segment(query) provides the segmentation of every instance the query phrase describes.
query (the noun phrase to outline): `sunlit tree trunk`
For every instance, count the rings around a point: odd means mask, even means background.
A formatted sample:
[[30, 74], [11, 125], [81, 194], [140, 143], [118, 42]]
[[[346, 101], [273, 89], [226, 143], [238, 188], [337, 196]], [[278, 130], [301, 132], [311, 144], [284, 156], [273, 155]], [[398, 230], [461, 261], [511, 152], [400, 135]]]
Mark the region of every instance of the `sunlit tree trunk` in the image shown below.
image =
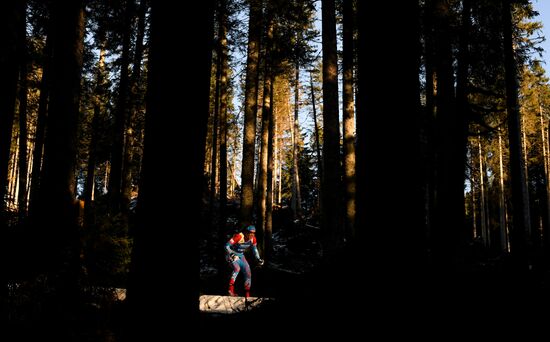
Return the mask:
[[277, 199], [277, 204], [281, 206], [282, 198], [282, 151], [281, 143], [279, 143], [278, 150], [278, 167], [277, 172], [278, 178]]
[[[320, 137], [320, 133], [318, 125], [317, 116], [316, 106], [315, 95], [313, 80], [313, 76], [310, 71], [310, 85], [312, 104], [312, 110], [314, 127], [315, 147], [317, 167], [317, 174], [319, 182], [323, 179], [323, 165], [321, 156]], [[322, 209], [322, 196], [318, 196], [318, 201], [317, 205], [320, 213]]]
[[294, 111], [293, 123], [291, 131], [292, 139], [292, 162], [293, 164], [291, 169], [292, 181], [292, 193], [291, 206], [294, 216], [294, 220], [301, 221], [302, 214], [300, 185], [299, 166], [300, 133], [299, 120], [299, 86], [300, 88], [299, 79], [299, 65], [296, 63], [295, 72], [295, 80], [294, 103]]
[[[18, 171], [17, 173], [19, 160], [17, 157], [19, 154], [19, 145], [15, 143], [15, 149], [12, 154], [10, 152], [11, 165], [9, 178], [8, 193], [7, 204], [8, 208], [13, 209], [16, 204], [16, 197], [18, 185]], [[16, 142], [18, 140], [18, 136], [14, 136]]]
[[353, 96], [354, 92], [353, 61], [353, 29], [354, 13], [352, 0], [343, 0], [344, 9], [343, 18], [343, 120], [344, 140], [343, 144], [344, 160], [345, 209], [346, 238], [351, 239], [355, 236], [355, 193], [356, 189], [355, 180], [355, 134], [354, 101]]
[[[18, 208], [19, 220], [21, 221], [26, 217], [27, 209], [27, 175], [28, 171], [27, 154], [27, 115], [28, 75], [27, 68], [28, 58], [26, 36], [26, 21], [24, 16], [19, 23], [19, 30], [18, 39], [19, 43], [20, 69], [19, 102], [19, 175]], [[26, 1], [20, 1], [19, 4], [20, 8], [19, 13], [26, 13]]]
[[269, 95], [264, 95], [270, 93], [272, 88], [271, 77], [268, 75], [270, 71], [266, 66], [266, 74], [264, 82], [262, 114], [261, 137], [260, 145], [261, 144], [258, 169], [258, 179], [257, 194], [258, 204], [257, 223], [262, 232], [265, 226], [266, 200], [267, 183], [268, 153], [269, 125], [269, 120], [271, 108], [271, 99]]
[[[278, 126], [275, 120], [274, 124], [273, 145], [273, 151], [274, 165], [273, 169], [274, 169], [272, 190], [274, 193], [273, 200], [274, 204], [278, 205], [280, 204], [279, 181], [279, 169], [281, 160], [280, 159], [280, 154], [278, 133]], [[274, 114], [273, 112], [274, 121], [279, 112], [279, 108], [275, 107]]]
[[471, 183], [472, 203], [472, 235], [474, 240], [477, 239], [478, 235], [477, 226], [477, 205], [476, 198], [475, 179], [473, 173], [472, 175]]
[[[272, 254], [272, 237], [273, 221], [272, 223], [273, 215], [273, 181], [274, 159], [274, 137], [275, 121], [273, 107], [269, 110], [268, 149], [267, 157], [268, 161], [267, 166], [267, 178], [266, 201], [265, 227], [263, 236], [264, 254], [266, 259], [270, 258]], [[275, 81], [272, 75], [271, 87], [269, 95], [271, 104], [273, 104], [273, 90]]]
[[543, 180], [545, 187], [543, 194], [541, 202], [541, 222], [542, 226], [541, 228], [542, 236], [541, 245], [543, 250], [547, 250], [549, 245], [550, 239], [548, 235], [550, 232], [550, 192], [549, 175], [548, 154], [546, 134], [544, 116], [541, 104], [539, 98], [539, 107], [540, 127], [542, 150], [542, 154], [544, 167], [544, 171]]

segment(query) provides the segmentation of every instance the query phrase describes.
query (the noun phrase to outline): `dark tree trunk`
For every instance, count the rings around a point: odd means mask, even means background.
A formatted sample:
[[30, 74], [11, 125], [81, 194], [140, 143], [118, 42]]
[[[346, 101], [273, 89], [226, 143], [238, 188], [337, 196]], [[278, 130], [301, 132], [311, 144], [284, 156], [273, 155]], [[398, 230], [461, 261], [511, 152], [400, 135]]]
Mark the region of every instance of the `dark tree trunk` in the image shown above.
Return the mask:
[[343, 246], [344, 235], [340, 218], [341, 214], [340, 195], [340, 147], [338, 95], [338, 77], [335, 10], [335, 0], [322, 0], [322, 33], [323, 55], [323, 177], [321, 185], [321, 192], [323, 207], [321, 222], [321, 226], [323, 234], [323, 246], [325, 255], [330, 258], [332, 253]]
[[227, 35], [227, 5], [225, 0], [219, 0], [219, 7], [220, 18], [219, 27], [219, 45], [221, 73], [220, 96], [220, 123], [220, 138], [219, 183], [219, 198], [220, 202], [219, 217], [221, 232], [220, 236], [225, 236], [226, 232], [226, 218], [227, 196], [227, 134], [228, 86], [228, 68]]
[[423, 156], [425, 161], [423, 173], [426, 181], [425, 188], [425, 201], [427, 230], [431, 231], [434, 218], [437, 170], [435, 166], [436, 164], [436, 133], [435, 120], [436, 116], [435, 111], [435, 88], [436, 82], [435, 71], [434, 28], [433, 11], [430, 10], [428, 4], [425, 3], [423, 17], [422, 15], [424, 49], [425, 85], [425, 96], [426, 100], [422, 123], [425, 142], [422, 146], [423, 150]]
[[46, 126], [50, 88], [51, 61], [52, 51], [51, 29], [46, 39], [46, 44], [44, 50], [44, 62], [42, 68], [42, 79], [40, 85], [40, 94], [38, 108], [36, 130], [33, 154], [31, 159], [33, 160], [31, 174], [31, 180], [29, 208], [29, 216], [34, 216], [36, 212], [37, 208], [39, 193], [43, 160], [44, 143], [46, 131]]
[[434, 220], [431, 232], [433, 256], [436, 267], [441, 271], [452, 270], [456, 265], [460, 238], [464, 225], [464, 164], [465, 156], [463, 143], [464, 139], [463, 113], [459, 113], [456, 106], [455, 85], [451, 39], [452, 39], [450, 22], [452, 17], [452, 10], [448, 1], [444, 0], [431, 0], [428, 10], [433, 11], [434, 25], [435, 70], [437, 82], [435, 134], [435, 156], [437, 173], [435, 185], [436, 199], [434, 206]]
[[121, 188], [122, 182], [123, 150], [124, 134], [128, 108], [129, 78], [130, 48], [130, 43], [134, 2], [133, 0], [125, 0], [125, 8], [123, 32], [122, 53], [120, 62], [121, 66], [120, 74], [119, 93], [115, 118], [113, 140], [111, 152], [111, 169], [108, 190], [112, 210], [116, 213], [121, 211], [122, 207]]
[[[419, 61], [418, 4], [414, 1], [406, 1], [397, 8], [390, 2], [384, 2], [382, 9], [371, 2], [359, 3], [358, 18], [365, 18], [360, 30], [359, 75], [369, 75], [358, 79], [360, 105], [357, 116], [357, 206], [356, 239], [360, 244], [357, 253], [358, 260], [366, 260], [366, 267], [374, 278], [373, 285], [382, 291], [390, 291], [392, 298], [404, 298], [413, 288], [413, 278], [419, 279], [425, 262], [426, 241], [420, 158], [420, 142]], [[389, 41], [384, 33], [384, 27], [376, 19], [376, 15], [391, 12], [399, 35]], [[380, 51], [385, 51], [384, 58], [370, 50], [371, 46], [377, 46]], [[398, 152], [386, 144], [390, 132], [393, 145], [399, 147]], [[362, 262], [355, 267], [365, 267]]]
[[96, 39], [100, 40], [100, 55], [97, 67], [96, 81], [93, 116], [91, 126], [91, 136], [88, 149], [89, 153], [88, 160], [86, 179], [84, 190], [84, 201], [85, 207], [84, 224], [89, 225], [92, 218], [92, 195], [94, 190], [96, 161], [99, 127], [104, 99], [105, 86], [105, 62], [104, 37], [96, 37]]
[[43, 172], [39, 197], [38, 218], [34, 220], [36, 244], [36, 264], [44, 266], [50, 273], [57, 305], [62, 315], [73, 315], [79, 302], [80, 244], [74, 188], [75, 190], [76, 142], [79, 112], [80, 85], [83, 56], [84, 14], [83, 2], [77, 0], [66, 3], [59, 0], [52, 2], [53, 51], [51, 89], [48, 122], [48, 134], [45, 141]]
[[138, 106], [141, 105], [140, 98], [139, 87], [141, 80], [141, 71], [144, 47], [143, 42], [145, 31], [145, 16], [147, 9], [147, 0], [141, 0], [139, 6], [137, 15], [138, 17], [137, 30], [132, 71], [130, 82], [130, 86], [131, 94], [128, 105], [129, 106], [126, 124], [126, 132], [124, 146], [123, 175], [122, 176], [122, 207], [123, 211], [128, 209], [132, 194], [133, 182], [133, 177], [136, 173], [136, 163], [134, 161], [134, 150], [136, 141], [139, 135], [137, 131], [132, 126], [135, 120]]
[[242, 178], [241, 185], [242, 189], [241, 202], [241, 222], [252, 222], [253, 206], [253, 195], [254, 177], [256, 125], [257, 109], [258, 81], [260, 41], [262, 23], [262, 0], [250, 0], [249, 36], [246, 73], [245, 90], [245, 111], [243, 141], [242, 172]]
[[[468, 139], [467, 139], [469, 128], [469, 119], [471, 116], [469, 112], [468, 87], [469, 55], [469, 37], [471, 33], [471, 0], [463, 0], [462, 16], [459, 37], [459, 50], [457, 60], [457, 77], [456, 94], [457, 126], [454, 130], [456, 135], [456, 147], [452, 152], [457, 154], [453, 164], [450, 168], [455, 171], [454, 194], [459, 198], [454, 202], [457, 203], [460, 199], [464, 204], [464, 186]], [[457, 228], [456, 235], [460, 255], [463, 254], [467, 244], [473, 240], [471, 230], [467, 229], [465, 223], [465, 205], [463, 204], [458, 207], [463, 211], [459, 216], [461, 225]]]
[[[144, 156], [137, 212], [137, 221], [128, 289], [128, 299], [129, 316], [127, 322], [129, 340], [137, 340], [145, 335], [152, 336], [159, 340], [185, 339], [190, 333], [181, 327], [182, 320], [194, 325], [198, 320], [198, 247], [198, 225], [190, 223], [199, 218], [202, 210], [202, 185], [205, 148], [211, 63], [211, 42], [213, 38], [213, 1], [208, 0], [184, 6], [197, 19], [174, 26], [173, 22], [181, 22], [181, 12], [174, 9], [174, 4], [163, 1], [152, 1], [151, 6], [151, 28], [148, 79]], [[184, 79], [189, 77], [189, 68], [174, 68], [174, 57], [173, 42], [165, 38], [172, 36], [185, 36], [190, 39], [186, 42], [196, 49], [186, 57], [188, 65], [195, 71], [194, 86], [182, 94], [180, 87], [173, 87], [173, 79]], [[186, 172], [178, 182], [164, 173], [173, 167], [173, 162], [166, 155], [175, 156], [185, 154]], [[174, 124], [174, 117], [180, 118], [189, 128], [182, 134], [182, 124]], [[197, 109], [192, 109], [184, 104], [198, 103]], [[185, 253], [181, 248], [181, 241], [186, 241]], [[177, 271], [183, 267], [188, 270], [183, 274]], [[182, 203], [181, 196], [186, 196], [186, 202]], [[168, 292], [170, 299], [163, 298]]]
[[508, 117], [511, 180], [512, 190], [511, 195], [513, 218], [513, 225], [510, 234], [510, 247], [515, 266], [518, 271], [527, 271], [529, 262], [527, 245], [529, 238], [530, 227], [529, 210], [529, 198], [528, 191], [525, 180], [525, 176], [524, 160], [522, 154], [522, 142], [520, 113], [518, 97], [518, 87], [517, 64], [515, 56], [513, 38], [512, 9], [511, 0], [505, 0], [503, 3], [503, 30], [504, 46], [506, 93], [506, 102]]
[[[216, 183], [218, 171], [218, 146], [219, 140], [218, 136], [219, 128], [220, 106], [221, 84], [221, 72], [222, 70], [220, 54], [217, 50], [216, 59], [216, 70], [214, 102], [214, 110], [212, 114], [212, 123], [211, 138], [212, 136], [211, 147], [210, 186], [209, 215], [212, 221], [215, 204], [217, 189]], [[219, 43], [217, 46], [219, 50]]]

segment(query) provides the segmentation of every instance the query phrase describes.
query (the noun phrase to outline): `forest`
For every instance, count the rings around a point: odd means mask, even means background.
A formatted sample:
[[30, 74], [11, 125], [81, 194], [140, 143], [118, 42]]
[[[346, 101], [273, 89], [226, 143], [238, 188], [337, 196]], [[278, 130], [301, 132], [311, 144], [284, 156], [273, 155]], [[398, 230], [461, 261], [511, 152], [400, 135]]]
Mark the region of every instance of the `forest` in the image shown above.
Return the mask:
[[[159, 341], [190, 338], [189, 331], [230, 336], [242, 326], [257, 338], [290, 330], [310, 337], [337, 329], [344, 337], [356, 330], [395, 332], [382, 329], [403, 323], [414, 332], [433, 331], [437, 326], [469, 328], [473, 322], [537, 321], [536, 311], [550, 304], [550, 86], [541, 46], [543, 25], [531, 0], [412, 0], [403, 2], [342, 0], [203, 0], [196, 4], [151, 0], [6, 0], [0, 13], [0, 305], [6, 341], [35, 341], [47, 337], [59, 341]], [[235, 292], [272, 300], [257, 309], [225, 316], [198, 310], [201, 295], [227, 296], [231, 273], [225, 244], [253, 224], [261, 263], [249, 254], [252, 285], [236, 277]]]

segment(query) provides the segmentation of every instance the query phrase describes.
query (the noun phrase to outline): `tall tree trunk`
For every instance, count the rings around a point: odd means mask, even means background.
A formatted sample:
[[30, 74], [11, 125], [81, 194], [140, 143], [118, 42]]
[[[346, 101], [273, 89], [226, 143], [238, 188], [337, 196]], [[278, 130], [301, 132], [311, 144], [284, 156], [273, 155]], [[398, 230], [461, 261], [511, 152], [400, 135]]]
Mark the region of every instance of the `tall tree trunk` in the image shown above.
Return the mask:
[[36, 206], [39, 201], [39, 193], [42, 167], [43, 163], [44, 139], [45, 139], [47, 115], [48, 111], [48, 104], [50, 89], [51, 60], [52, 54], [52, 37], [51, 30], [49, 30], [44, 49], [44, 61], [42, 67], [42, 78], [40, 84], [40, 93], [38, 107], [36, 130], [34, 142], [34, 147], [32, 159], [31, 182], [29, 208], [29, 216], [33, 217], [37, 210]]
[[[272, 90], [271, 66], [269, 64], [269, 58], [266, 58], [266, 62], [264, 79], [262, 115], [261, 136], [261, 148], [259, 160], [258, 173], [259, 180], [257, 188], [257, 200], [258, 204], [257, 223], [259, 229], [258, 234], [262, 252], [264, 240], [263, 237], [265, 230], [265, 226], [267, 195], [267, 185], [268, 181], [267, 177], [268, 159], [268, 150], [269, 128], [270, 113], [272, 109], [271, 97], [269, 95]], [[268, 36], [272, 36], [272, 27], [271, 22], [268, 29]], [[265, 55], [269, 54], [268, 50]]]
[[[205, 144], [208, 115], [208, 101], [211, 66], [211, 42], [213, 38], [213, 1], [207, 0], [198, 3], [185, 4], [185, 9], [194, 15], [195, 21], [181, 21], [181, 11], [175, 10], [173, 2], [151, 1], [151, 22], [150, 47], [148, 67], [147, 107], [144, 148], [144, 156], [137, 212], [137, 226], [135, 231], [127, 299], [130, 316], [128, 320], [129, 340], [136, 340], [144, 336], [154, 336], [158, 340], [181, 339], [188, 335], [178, 323], [184, 315], [188, 323], [197, 324], [199, 314], [197, 300], [199, 296], [198, 283], [198, 272], [190, 271], [184, 275], [173, 271], [187, 264], [191, 270], [198, 264], [198, 229], [189, 225], [188, 220], [202, 213], [202, 182], [195, 181], [203, 178]], [[172, 79], [184, 79], [189, 76], [189, 68], [174, 68], [173, 43], [168, 36], [186, 36], [188, 45], [196, 47], [194, 52], [186, 55], [188, 66], [195, 69], [194, 87], [183, 93], [179, 87], [173, 87]], [[180, 155], [185, 151], [186, 173], [184, 179], [193, 181], [176, 182], [164, 172], [174, 165], [165, 155]], [[185, 124], [192, 120], [192, 125], [182, 134], [181, 125], [173, 122], [174, 117], [185, 118]], [[170, 293], [170, 301], [159, 300], [158, 293]], [[185, 239], [189, 244], [185, 253], [181, 253], [181, 243]], [[177, 306], [185, 313], [175, 315], [169, 311]], [[198, 103], [198, 109], [193, 110], [183, 104]], [[182, 205], [181, 198], [183, 193], [190, 201]], [[179, 20], [182, 25], [173, 25]]]
[[343, 246], [344, 236], [340, 218], [340, 149], [339, 145], [340, 137], [339, 131], [338, 84], [337, 50], [336, 39], [335, 0], [322, 0], [322, 35], [323, 57], [323, 176], [321, 188], [321, 192], [323, 207], [321, 223], [323, 235], [323, 246], [325, 255], [330, 258], [332, 253]]
[[425, 200], [427, 228], [430, 233], [433, 229], [432, 225], [435, 220], [435, 200], [437, 196], [436, 185], [438, 172], [436, 166], [436, 138], [437, 130], [435, 126], [436, 117], [435, 94], [435, 90], [437, 87], [437, 80], [435, 72], [435, 65], [434, 18], [434, 14], [430, 7], [428, 0], [424, 6], [423, 22], [424, 58], [425, 76], [426, 80], [425, 85], [425, 96], [426, 100], [423, 118], [423, 131], [426, 141], [423, 146], [424, 150], [425, 165], [423, 170], [426, 181], [425, 190]]
[[480, 217], [481, 235], [484, 247], [488, 249], [490, 244], [489, 237], [489, 233], [486, 211], [485, 187], [485, 174], [483, 162], [483, 152], [481, 144], [481, 136], [479, 136], [478, 139], [479, 166], [480, 192]]
[[[16, 194], [18, 186], [18, 175], [17, 177], [18, 163], [19, 161], [17, 157], [19, 153], [19, 145], [15, 143], [15, 150], [10, 154], [11, 166], [10, 174], [8, 178], [9, 185], [8, 185], [7, 208], [11, 207], [13, 208], [16, 204]], [[16, 142], [18, 139], [18, 135], [15, 138]]]
[[116, 213], [122, 211], [122, 202], [121, 193], [122, 177], [123, 155], [125, 124], [127, 122], [129, 83], [130, 43], [134, 2], [134, 0], [125, 0], [125, 12], [123, 22], [123, 33], [122, 52], [120, 60], [121, 68], [120, 72], [119, 93], [117, 101], [117, 106], [114, 125], [114, 131], [111, 152], [111, 172], [109, 180], [108, 192], [112, 210]]
[[141, 94], [139, 94], [139, 86], [141, 79], [141, 67], [143, 56], [143, 38], [145, 35], [145, 15], [147, 11], [147, 0], [141, 0], [139, 4], [137, 15], [138, 19], [136, 39], [134, 53], [134, 59], [132, 69], [132, 75], [130, 78], [130, 97], [128, 100], [128, 114], [126, 118], [126, 133], [124, 137], [124, 154], [122, 164], [122, 181], [121, 186], [122, 208], [123, 212], [127, 211], [132, 197], [133, 178], [136, 173], [136, 165], [134, 158], [136, 141], [140, 134], [132, 126], [136, 116], [136, 112], [140, 104]]
[[19, 22], [23, 20], [23, 16], [19, 11], [18, 1], [8, 1], [3, 5], [3, 9], [0, 12], [0, 42], [3, 47], [3, 51], [0, 55], [0, 163], [0, 228], [5, 224], [5, 218], [4, 214], [6, 202], [5, 203], [8, 184], [8, 170], [10, 157], [10, 153], [16, 96], [17, 92], [18, 66], [18, 60], [17, 47]]
[[466, 155], [465, 150], [466, 146], [464, 126], [464, 113], [460, 112], [456, 105], [450, 21], [453, 15], [450, 3], [446, 0], [432, 0], [429, 10], [434, 12], [435, 54], [436, 58], [435, 69], [437, 80], [436, 108], [437, 112], [436, 121], [436, 160], [437, 173], [436, 186], [436, 196], [434, 220], [431, 232], [434, 263], [439, 272], [454, 271], [460, 260], [458, 259], [460, 248], [463, 248], [464, 216], [464, 172]]
[[221, 69], [220, 120], [220, 140], [219, 189], [220, 202], [219, 217], [221, 232], [220, 236], [225, 239], [226, 230], [227, 184], [227, 128], [228, 124], [227, 120], [228, 102], [228, 63], [227, 40], [228, 21], [226, 9], [227, 5], [226, 0], [219, 0], [220, 13], [219, 26], [219, 49], [221, 62], [220, 65]]
[[[277, 187], [277, 191], [276, 202], [278, 206], [281, 206], [282, 198], [282, 148], [282, 144], [281, 140], [278, 139], [276, 134], [277, 147], [277, 151], [276, 156], [277, 154], [277, 180], [278, 182]], [[276, 124], [275, 127], [279, 127]]]
[[134, 157], [134, 151], [139, 132], [135, 131], [132, 126], [135, 120], [137, 108], [140, 105], [139, 86], [141, 79], [141, 70], [144, 46], [143, 41], [145, 33], [145, 16], [147, 9], [147, 0], [141, 0], [138, 9], [137, 15], [138, 19], [132, 72], [130, 80], [130, 88], [131, 94], [128, 105], [129, 106], [126, 124], [126, 132], [124, 146], [124, 151], [122, 183], [122, 207], [123, 211], [128, 209], [132, 194], [133, 176], [136, 172]]
[[[457, 231], [456, 234], [460, 248], [465, 248], [472, 238], [464, 223], [465, 216], [464, 195], [463, 187], [465, 176], [465, 172], [467, 153], [469, 123], [467, 118], [471, 117], [468, 96], [468, 90], [469, 86], [468, 75], [470, 67], [470, 43], [469, 38], [471, 34], [471, 0], [462, 0], [462, 11], [461, 26], [459, 34], [459, 48], [457, 60], [457, 68], [456, 103], [457, 111], [456, 126], [453, 131], [455, 136], [456, 142], [453, 151], [458, 154], [453, 160], [453, 164], [450, 169], [456, 169], [453, 186], [454, 191], [453, 194], [462, 200], [462, 205], [463, 213], [459, 216], [462, 220], [460, 225], [456, 227]], [[459, 181], [461, 189], [461, 196], [458, 195]]]
[[[312, 103], [312, 110], [314, 125], [315, 147], [316, 156], [317, 160], [317, 175], [319, 180], [323, 180], [323, 168], [321, 155], [320, 140], [320, 133], [318, 125], [316, 107], [315, 94], [313, 82], [313, 77], [310, 71], [310, 83]], [[318, 208], [318, 212], [322, 212], [322, 196], [318, 196], [318, 202], [317, 204]]]
[[212, 114], [211, 144], [210, 167], [210, 183], [209, 216], [212, 222], [214, 215], [214, 211], [217, 192], [218, 166], [217, 167], [218, 159], [218, 151], [220, 122], [220, 104], [222, 81], [223, 58], [221, 48], [221, 37], [219, 36], [221, 28], [220, 17], [221, 15], [218, 11], [218, 25], [220, 28], [218, 31], [218, 43], [216, 46], [216, 71], [215, 82], [214, 105], [214, 110]]
[[66, 3], [59, 0], [52, 2], [53, 52], [50, 102], [47, 126], [49, 131], [45, 141], [44, 153], [43, 176], [40, 189], [40, 208], [38, 212], [38, 220], [34, 220], [36, 239], [37, 265], [41, 264], [54, 275], [53, 286], [57, 300], [56, 305], [65, 312], [72, 313], [78, 308], [80, 260], [79, 224], [77, 219], [75, 203], [75, 177], [77, 134], [79, 111], [81, 73], [83, 59], [84, 33], [84, 5], [82, 1], [77, 0]]
[[250, 0], [249, 30], [249, 35], [245, 87], [245, 111], [243, 141], [243, 150], [241, 174], [242, 179], [241, 182], [242, 191], [241, 198], [241, 220], [243, 223], [252, 222], [253, 202], [253, 197], [255, 153], [256, 120], [257, 112], [259, 57], [260, 46], [262, 10], [262, 0]]
[[548, 236], [550, 232], [550, 166], [548, 163], [548, 156], [549, 152], [548, 147], [548, 142], [546, 138], [546, 132], [545, 127], [544, 116], [540, 102], [540, 97], [539, 100], [539, 113], [540, 119], [541, 139], [543, 152], [544, 176], [544, 180], [545, 188], [543, 196], [544, 200], [543, 199], [544, 204], [541, 206], [542, 228], [542, 241], [541, 241], [543, 250], [546, 255], [549, 255], [550, 249], [550, 237]]
[[[357, 114], [357, 148], [356, 152], [357, 182], [356, 203], [357, 207], [356, 230], [356, 241], [362, 242], [355, 252], [358, 259], [366, 258], [368, 267], [378, 279], [372, 284], [382, 291], [392, 291], [391, 295], [404, 296], [411, 293], [414, 284], [409, 281], [405, 287], [400, 280], [421, 274], [426, 263], [426, 238], [420, 145], [420, 131], [419, 58], [420, 54], [419, 23], [419, 11], [417, 1], [406, 1], [396, 8], [392, 2], [375, 3], [371, 2], [359, 2], [358, 17], [363, 19], [359, 34], [359, 75], [369, 75], [358, 79], [360, 105]], [[383, 33], [384, 29], [376, 19], [381, 10], [391, 12], [400, 34], [389, 41]], [[395, 151], [382, 142], [388, 139], [386, 127], [392, 127], [392, 141], [400, 147], [399, 158], [395, 158]], [[373, 45], [385, 51], [383, 58], [371, 51]], [[395, 98], [395, 91], [399, 92], [399, 102]], [[403, 165], [408, 165], [407, 170], [403, 171]], [[324, 209], [329, 204], [323, 203]], [[396, 281], [401, 284], [396, 288]]]
[[508, 245], [508, 231], [507, 208], [505, 199], [504, 176], [503, 156], [502, 139], [501, 133], [499, 128], [498, 134], [499, 142], [499, 214], [500, 232], [500, 236], [501, 252], [509, 252]]
[[292, 159], [293, 165], [291, 170], [292, 176], [292, 196], [291, 205], [293, 212], [295, 221], [301, 221], [302, 217], [301, 198], [300, 184], [299, 167], [300, 134], [299, 119], [299, 65], [296, 63], [295, 78], [295, 106], [292, 130]]
[[[27, 210], [27, 175], [28, 171], [27, 154], [27, 115], [28, 75], [27, 68], [28, 58], [26, 36], [26, 20], [24, 15], [19, 22], [19, 30], [18, 39], [19, 43], [20, 69], [19, 104], [19, 178], [18, 207], [19, 221], [22, 222], [26, 216]], [[26, 13], [26, 1], [21, 1], [18, 3], [20, 7], [19, 13]]]
[[271, 75], [272, 80], [271, 81], [272, 86], [269, 95], [272, 106], [269, 112], [268, 143], [268, 150], [267, 157], [268, 161], [267, 170], [266, 203], [265, 226], [263, 237], [264, 253], [264, 259], [269, 259], [272, 254], [273, 244], [272, 244], [273, 214], [273, 180], [274, 158], [274, 149], [275, 121], [273, 107], [274, 106], [273, 97], [275, 81]]
[[525, 177], [524, 160], [522, 154], [522, 148], [521, 125], [518, 95], [518, 79], [516, 70], [517, 66], [513, 44], [512, 13], [512, 9], [511, 0], [503, 1], [503, 28], [504, 48], [505, 70], [506, 92], [506, 104], [508, 116], [508, 120], [511, 178], [512, 189], [511, 196], [513, 215], [513, 224], [510, 236], [510, 245], [512, 257], [514, 261], [514, 265], [518, 271], [523, 271], [527, 270], [529, 261], [527, 245], [529, 237], [528, 233], [530, 230], [529, 207], [529, 196], [525, 181]]
[[472, 203], [472, 235], [474, 240], [477, 239], [478, 235], [477, 224], [477, 211], [476, 200], [475, 179], [475, 175], [472, 175], [471, 183]]
[[346, 238], [350, 241], [355, 235], [355, 193], [356, 189], [355, 178], [355, 134], [354, 101], [353, 97], [354, 91], [353, 63], [354, 49], [353, 45], [354, 17], [353, 3], [352, 0], [344, 0], [343, 19], [343, 119], [344, 141], [343, 145], [344, 159], [345, 208], [345, 216]]

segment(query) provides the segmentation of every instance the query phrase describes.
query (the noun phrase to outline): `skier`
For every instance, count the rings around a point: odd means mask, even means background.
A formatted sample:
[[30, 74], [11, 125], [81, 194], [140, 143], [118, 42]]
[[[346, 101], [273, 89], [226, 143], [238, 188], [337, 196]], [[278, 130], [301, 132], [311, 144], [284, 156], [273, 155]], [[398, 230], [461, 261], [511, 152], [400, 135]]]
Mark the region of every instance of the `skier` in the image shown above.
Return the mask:
[[242, 232], [234, 235], [225, 245], [226, 256], [229, 263], [233, 270], [229, 283], [229, 287], [228, 292], [230, 296], [237, 296], [234, 289], [235, 280], [242, 268], [244, 275], [244, 280], [245, 296], [246, 298], [250, 297], [251, 277], [251, 269], [243, 253], [250, 248], [252, 248], [253, 253], [260, 266], [264, 264], [264, 261], [260, 258], [257, 246], [257, 242], [255, 236], [256, 229], [254, 225], [247, 225]]

